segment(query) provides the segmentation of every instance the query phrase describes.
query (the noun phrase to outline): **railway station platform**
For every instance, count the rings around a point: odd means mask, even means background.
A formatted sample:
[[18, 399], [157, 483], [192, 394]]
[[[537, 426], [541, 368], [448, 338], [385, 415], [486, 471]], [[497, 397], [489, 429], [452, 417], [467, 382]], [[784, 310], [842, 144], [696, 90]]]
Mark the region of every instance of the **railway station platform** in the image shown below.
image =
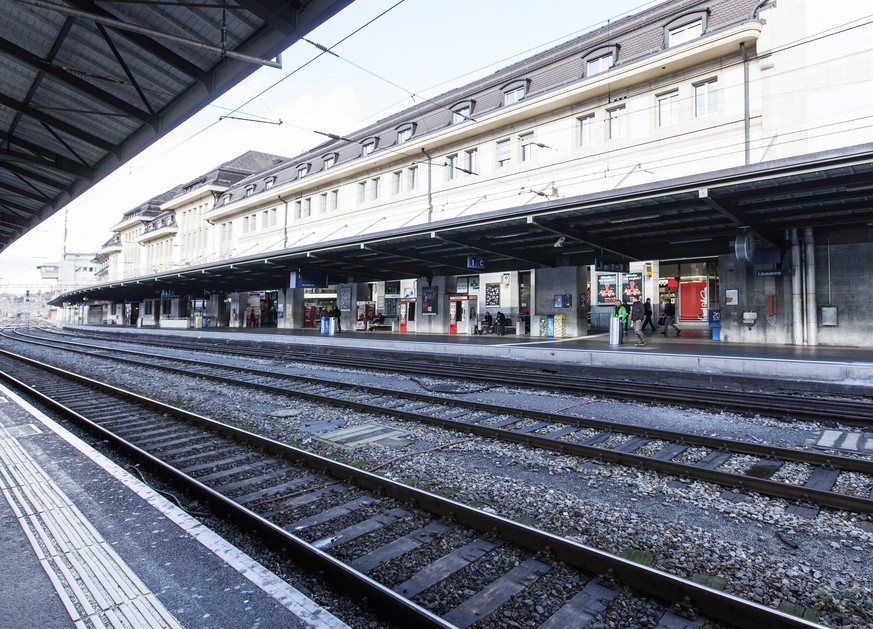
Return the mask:
[[815, 347], [728, 343], [712, 340], [709, 328], [683, 326], [679, 337], [671, 330], [666, 338], [658, 332], [646, 334], [647, 345], [635, 346], [636, 335], [631, 331], [624, 335], [622, 345], [610, 345], [608, 334], [591, 334], [581, 337], [548, 338], [526, 335], [485, 335], [347, 331], [326, 335], [314, 330], [263, 328], [201, 328], [181, 329], [134, 328], [119, 326], [63, 326], [123, 333], [194, 336], [202, 338], [233, 338], [246, 341], [267, 340], [271, 342], [310, 345], [316, 348], [350, 348], [401, 353], [431, 354], [442, 358], [513, 361], [526, 364], [600, 368], [644, 374], [667, 374], [676, 382], [685, 377], [721, 376], [772, 381], [778, 380], [823, 388], [849, 388], [864, 394], [864, 389], [873, 385], [873, 348], [819, 346]]
[[10, 390], [0, 384], [0, 554], [4, 564], [0, 576], [0, 629], [27, 627], [88, 628], [130, 626], [156, 628], [258, 627], [262, 628], [347, 627], [342, 622], [129, 473], [113, 463]]

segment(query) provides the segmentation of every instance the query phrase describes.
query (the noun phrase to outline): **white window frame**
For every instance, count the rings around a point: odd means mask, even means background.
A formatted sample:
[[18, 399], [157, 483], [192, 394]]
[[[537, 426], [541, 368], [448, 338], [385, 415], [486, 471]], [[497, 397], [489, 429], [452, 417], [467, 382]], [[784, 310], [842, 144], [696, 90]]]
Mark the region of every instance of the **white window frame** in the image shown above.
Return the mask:
[[535, 151], [534, 136], [533, 132], [528, 132], [519, 135], [519, 159], [520, 163], [528, 163], [534, 160], [536, 155]]
[[577, 119], [579, 124], [579, 146], [582, 147], [593, 145], [594, 141], [594, 135], [596, 118], [594, 112], [580, 117]]
[[325, 170], [329, 169], [335, 165], [336, 161], [336, 154], [325, 156], [324, 161], [324, 168]]
[[459, 171], [458, 168], [458, 154], [454, 154], [447, 156], [447, 164], [446, 177], [447, 181], [451, 181], [457, 179]]
[[380, 177], [375, 178], [371, 179], [371, 200], [378, 200], [380, 197], [381, 188], [380, 190]]
[[393, 174], [393, 194], [397, 195], [403, 192], [402, 182], [403, 182], [403, 171], [394, 171]]
[[478, 148], [473, 148], [465, 151], [465, 166], [466, 170], [473, 174], [479, 174], [479, 153]]
[[504, 139], [496, 142], [496, 149], [495, 153], [496, 157], [496, 164], [497, 168], [504, 168], [510, 166], [512, 157], [511, 154], [511, 139]]
[[470, 120], [471, 113], [471, 109], [468, 105], [457, 109], [452, 112], [452, 124], [459, 124]]
[[302, 164], [297, 167], [297, 174], [298, 178], [302, 178], [309, 174], [310, 168], [310, 164]]
[[614, 64], [615, 57], [613, 53], [609, 52], [586, 62], [586, 77], [588, 77], [603, 73], [611, 68]]
[[717, 113], [718, 109], [718, 94], [717, 79], [713, 78], [696, 84], [694, 84], [694, 114], [695, 118], [700, 118]]
[[410, 191], [418, 189], [419, 183], [419, 170], [417, 166], [413, 166], [408, 169], [407, 188]]
[[365, 203], [367, 199], [366, 195], [367, 193], [367, 181], [362, 181], [358, 183], [358, 196], [357, 194], [358, 203]]
[[410, 140], [412, 136], [412, 127], [407, 127], [397, 132], [397, 143], [398, 145], [406, 142]]
[[609, 140], [623, 138], [625, 134], [625, 106], [621, 104], [621, 106], [613, 108], [607, 110], [607, 136]]
[[703, 19], [700, 18], [696, 20], [668, 30], [667, 41], [668, 47], [674, 47], [703, 36]]
[[678, 89], [661, 94], [656, 95], [657, 107], [656, 106], [657, 126], [660, 128], [671, 126], [678, 123], [678, 112], [679, 98]]
[[504, 93], [503, 106], [509, 106], [515, 104], [523, 100], [526, 95], [526, 87], [522, 85], [511, 89], [505, 92]]
[[338, 209], [339, 189], [335, 189], [330, 192], [330, 202], [329, 207], [330, 211], [335, 211]]

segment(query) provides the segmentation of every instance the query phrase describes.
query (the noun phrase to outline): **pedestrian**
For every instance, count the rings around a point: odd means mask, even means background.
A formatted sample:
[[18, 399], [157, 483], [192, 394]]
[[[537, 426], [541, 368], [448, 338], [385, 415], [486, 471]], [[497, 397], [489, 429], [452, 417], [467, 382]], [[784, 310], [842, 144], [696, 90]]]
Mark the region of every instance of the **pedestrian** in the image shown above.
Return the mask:
[[620, 323], [620, 327], [626, 327], [627, 314], [627, 310], [623, 302], [616, 301], [614, 304], [614, 308], [611, 313], [611, 317], [615, 317], [619, 318]]
[[672, 326], [675, 331], [677, 336], [681, 334], [681, 329], [678, 328], [674, 322], [675, 314], [675, 305], [672, 300], [668, 300], [665, 304], [663, 309], [664, 317], [664, 327], [661, 333], [662, 335], [667, 336], [668, 329]]
[[341, 333], [341, 313], [337, 306], [332, 306], [330, 311], [330, 315], [335, 321], [335, 329], [336, 333]]
[[645, 317], [645, 309], [639, 297], [630, 297], [633, 301], [631, 308], [630, 317], [634, 331], [638, 338], [638, 342], [634, 345], [641, 346], [646, 345], [647, 341], [643, 333], [643, 321]]
[[653, 333], [657, 330], [652, 320], [653, 311], [650, 298], [646, 298], [645, 303], [643, 304], [645, 316], [642, 328], [644, 332], [647, 326], [650, 326]]
[[630, 304], [626, 301], [622, 301], [622, 307], [625, 312], [625, 316], [621, 319], [622, 321], [624, 331], [625, 335], [628, 331], [629, 319], [628, 315], [630, 312]]
[[495, 333], [501, 336], [505, 334], [506, 316], [500, 311], [498, 311], [495, 320]]

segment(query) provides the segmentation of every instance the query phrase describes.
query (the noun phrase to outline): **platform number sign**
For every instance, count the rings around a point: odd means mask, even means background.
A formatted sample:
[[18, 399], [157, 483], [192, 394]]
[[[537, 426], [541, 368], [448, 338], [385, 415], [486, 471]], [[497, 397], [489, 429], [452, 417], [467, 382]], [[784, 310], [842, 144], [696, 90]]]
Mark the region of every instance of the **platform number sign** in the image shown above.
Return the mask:
[[483, 256], [475, 256], [471, 255], [467, 257], [467, 269], [484, 270], [487, 265], [487, 259]]

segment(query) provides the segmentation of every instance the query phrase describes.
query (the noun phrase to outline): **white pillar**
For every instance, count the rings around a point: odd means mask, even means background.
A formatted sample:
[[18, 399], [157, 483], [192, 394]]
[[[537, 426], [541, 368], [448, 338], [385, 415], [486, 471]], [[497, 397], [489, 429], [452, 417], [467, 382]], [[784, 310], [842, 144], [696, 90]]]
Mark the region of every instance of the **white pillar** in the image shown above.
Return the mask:
[[805, 255], [805, 302], [806, 324], [806, 334], [807, 344], [813, 346], [817, 345], [817, 307], [816, 292], [815, 269], [815, 259], [813, 229], [810, 227], [806, 227], [804, 233]]

